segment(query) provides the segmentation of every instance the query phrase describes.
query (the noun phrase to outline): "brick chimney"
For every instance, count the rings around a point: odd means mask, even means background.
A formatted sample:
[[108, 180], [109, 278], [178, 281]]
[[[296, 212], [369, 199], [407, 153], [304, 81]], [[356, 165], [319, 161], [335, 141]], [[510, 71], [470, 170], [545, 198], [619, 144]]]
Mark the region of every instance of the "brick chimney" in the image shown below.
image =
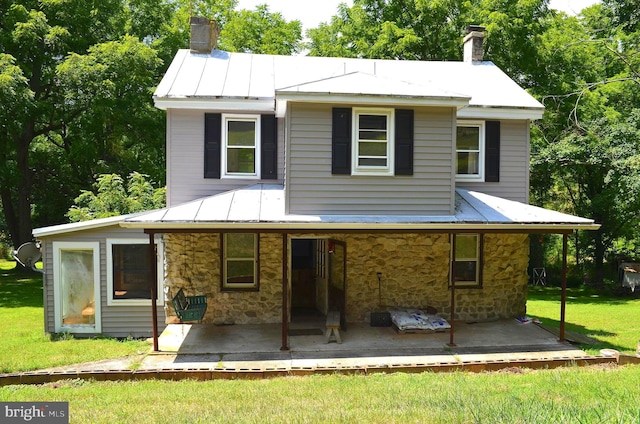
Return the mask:
[[463, 43], [464, 53], [463, 60], [468, 63], [479, 62], [483, 62], [483, 40], [485, 36], [485, 26], [470, 25], [466, 30], [467, 34], [464, 39]]
[[192, 53], [210, 54], [213, 49], [217, 46], [217, 40], [220, 32], [215, 21], [202, 17], [190, 17], [190, 29], [191, 33], [190, 42], [190, 49]]

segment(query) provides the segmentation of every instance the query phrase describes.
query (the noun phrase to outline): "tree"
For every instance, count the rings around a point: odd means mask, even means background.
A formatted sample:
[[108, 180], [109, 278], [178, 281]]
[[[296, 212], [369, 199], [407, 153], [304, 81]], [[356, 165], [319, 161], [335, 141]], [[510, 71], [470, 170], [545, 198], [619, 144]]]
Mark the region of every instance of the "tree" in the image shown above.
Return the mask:
[[96, 192], [83, 190], [74, 200], [75, 204], [70, 208], [67, 214], [71, 222], [85, 221], [93, 219], [122, 215], [164, 207], [166, 200], [166, 188], [154, 188], [151, 182], [147, 180], [147, 176], [133, 171], [129, 176], [126, 187], [123, 178], [116, 174], [104, 174], [99, 176], [94, 186]]
[[550, 144], [537, 155], [536, 161], [544, 160], [546, 167], [567, 193], [570, 200], [571, 210], [575, 214], [593, 219], [602, 226], [599, 230], [588, 233], [590, 241], [590, 252], [594, 262], [594, 282], [602, 284], [604, 277], [604, 261], [606, 253], [618, 238], [633, 234], [633, 230], [640, 222], [637, 212], [640, 208], [640, 109], [636, 109], [628, 117], [612, 118], [606, 117], [592, 120], [579, 132], [568, 133], [554, 143]]
[[286, 22], [280, 13], [270, 13], [267, 4], [257, 6], [255, 11], [244, 10], [236, 11], [231, 15], [229, 20], [222, 28], [220, 36], [219, 47], [222, 50], [237, 52], [247, 52], [267, 54], [290, 55], [300, 50], [302, 33], [300, 20]]
[[468, 26], [473, 24], [486, 26], [485, 59], [493, 61], [515, 79], [526, 87], [533, 84], [534, 76], [542, 72], [537, 65], [537, 44], [540, 36], [544, 31], [545, 18], [549, 15], [548, 0], [483, 0], [479, 2], [462, 2], [455, 0], [356, 0], [351, 8], [342, 4], [329, 24], [321, 24], [318, 28], [309, 30], [311, 55], [414, 60], [462, 60], [462, 39]]
[[563, 15], [555, 16], [543, 38], [539, 56], [546, 65], [547, 77], [539, 79], [541, 84], [534, 89], [539, 93], [547, 92], [542, 98], [546, 108], [545, 118], [534, 130], [531, 181], [535, 202], [594, 219], [601, 227], [599, 231], [588, 232], [580, 238], [582, 247], [594, 261], [594, 282], [601, 286], [604, 281], [604, 262], [618, 240], [632, 241], [637, 235], [635, 228], [640, 222], [636, 212], [640, 206], [639, 186], [640, 170], [639, 144], [640, 78], [640, 60], [636, 34], [626, 34], [624, 25], [617, 25], [611, 9], [597, 5], [584, 11], [581, 18], [569, 18]]
[[[0, 85], [3, 108], [0, 112], [0, 197], [6, 228], [15, 247], [30, 239], [33, 226], [61, 223], [76, 193], [91, 186], [95, 175], [114, 173], [125, 175], [137, 170], [163, 185], [164, 179], [164, 114], [152, 105], [152, 93], [178, 48], [189, 47], [189, 15], [200, 15], [215, 19], [222, 28], [228, 48], [238, 51], [258, 50], [288, 55], [299, 48], [300, 22], [285, 22], [279, 14], [270, 14], [266, 6], [259, 7], [256, 12], [234, 11], [238, 0], [48, 0], [0, 0]], [[256, 34], [260, 41], [242, 34]]]
[[433, 1], [377, 0], [355, 0], [351, 8], [341, 3], [338, 11], [329, 24], [321, 24], [318, 28], [308, 30], [310, 40], [310, 55], [419, 60], [459, 60], [462, 54], [461, 39], [464, 29], [469, 23], [468, 13], [471, 11], [469, 3], [452, 0]]
[[[162, 149], [163, 115], [151, 107], [150, 92], [160, 73], [161, 64], [139, 39], [145, 34], [137, 34], [139, 38], [123, 37], [128, 26], [134, 26], [126, 13], [126, 3], [120, 0], [12, 1], [0, 0], [0, 49], [21, 72], [24, 97], [30, 99], [28, 107], [21, 107], [10, 115], [1, 115], [0, 168], [0, 189], [3, 211], [12, 241], [15, 246], [31, 239], [32, 217], [37, 224], [59, 223], [70, 203], [71, 193], [77, 192], [79, 187], [89, 186], [94, 175], [109, 168], [109, 163], [130, 165], [133, 160], [125, 161], [117, 152], [143, 152], [146, 157], [142, 162], [153, 162], [153, 169], [161, 165], [163, 156], [156, 153]], [[73, 72], [72, 65], [85, 64], [83, 71], [100, 80], [90, 80], [81, 73]], [[140, 109], [141, 102], [133, 99], [144, 99], [149, 107]], [[122, 94], [120, 103], [108, 96]], [[140, 121], [148, 122], [146, 126], [140, 127]]]

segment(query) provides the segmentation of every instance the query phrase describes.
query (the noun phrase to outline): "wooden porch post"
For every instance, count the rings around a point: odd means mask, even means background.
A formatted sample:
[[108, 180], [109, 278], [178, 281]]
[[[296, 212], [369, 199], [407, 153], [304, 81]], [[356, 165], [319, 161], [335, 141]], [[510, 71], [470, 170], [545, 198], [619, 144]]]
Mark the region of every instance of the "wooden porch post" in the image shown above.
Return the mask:
[[451, 243], [451, 249], [450, 272], [449, 276], [450, 278], [451, 293], [450, 308], [450, 338], [448, 346], [456, 346], [454, 341], [455, 315], [455, 280], [454, 276], [455, 256], [456, 239], [455, 234], [451, 233], [450, 235]]
[[565, 338], [565, 320], [566, 300], [567, 278], [567, 248], [568, 236], [565, 232], [563, 235], [562, 272], [562, 280], [561, 303], [560, 319], [559, 338], [559, 342], [564, 342]]
[[285, 351], [289, 350], [288, 343], [288, 240], [287, 233], [282, 233], [282, 305], [282, 340], [281, 351]]
[[156, 250], [154, 241], [155, 235], [153, 232], [149, 232], [149, 244], [150, 286], [151, 295], [152, 315], [153, 341], [153, 351], [156, 352], [159, 350], [158, 341], [158, 326], [157, 322], [158, 318], [157, 313], [157, 265]]

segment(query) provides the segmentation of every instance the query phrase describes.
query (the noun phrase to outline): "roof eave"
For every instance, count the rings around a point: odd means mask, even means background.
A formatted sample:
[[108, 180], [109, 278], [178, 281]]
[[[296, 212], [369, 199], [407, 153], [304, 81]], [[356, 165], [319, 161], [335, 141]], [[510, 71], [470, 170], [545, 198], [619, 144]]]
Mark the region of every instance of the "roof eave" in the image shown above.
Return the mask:
[[154, 97], [154, 103], [155, 107], [162, 110], [173, 109], [192, 109], [207, 110], [216, 109], [234, 111], [234, 110], [241, 111], [274, 112], [275, 108], [275, 99], [270, 97], [262, 98], [253, 98], [247, 97], [243, 98], [225, 97]]
[[421, 96], [399, 95], [368, 94], [332, 93], [307, 93], [277, 92], [276, 99], [276, 103], [285, 102], [318, 103], [341, 104], [361, 104], [381, 106], [438, 106], [462, 108], [469, 106], [470, 97], [445, 96]]
[[470, 106], [457, 111], [458, 118], [481, 119], [519, 119], [538, 120], [543, 118], [544, 108], [534, 107], [497, 106]]
[[266, 230], [287, 232], [304, 231], [369, 231], [373, 232], [380, 231], [440, 231], [444, 232], [457, 231], [490, 232], [498, 232], [502, 231], [528, 233], [533, 232], [566, 233], [577, 229], [586, 230], [596, 230], [600, 228], [600, 224], [588, 223], [503, 223], [461, 222], [399, 223], [344, 222], [174, 222], [138, 222], [126, 221], [119, 224], [123, 227], [160, 231], [165, 230], [247, 230], [262, 231]]
[[36, 228], [32, 230], [33, 237], [37, 239], [42, 237], [46, 237], [79, 231], [84, 231], [103, 228], [105, 227], [118, 225], [127, 218], [134, 216], [138, 214], [131, 214], [129, 215], [123, 215], [85, 221], [55, 225], [51, 226]]

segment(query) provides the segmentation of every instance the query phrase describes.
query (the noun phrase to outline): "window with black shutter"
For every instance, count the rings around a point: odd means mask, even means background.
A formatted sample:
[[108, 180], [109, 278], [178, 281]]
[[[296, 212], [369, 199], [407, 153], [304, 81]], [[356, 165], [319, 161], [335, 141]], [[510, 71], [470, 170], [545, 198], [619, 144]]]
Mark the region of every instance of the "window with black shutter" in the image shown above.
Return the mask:
[[277, 121], [275, 115], [220, 114], [208, 113], [205, 116], [204, 165], [204, 177], [213, 179], [226, 178], [277, 179]]
[[334, 108], [332, 114], [332, 174], [345, 175], [413, 175], [413, 142], [414, 130], [412, 110], [397, 110], [385, 108]]
[[456, 180], [474, 182], [499, 182], [500, 157], [500, 121], [459, 121], [457, 125], [456, 142]]

